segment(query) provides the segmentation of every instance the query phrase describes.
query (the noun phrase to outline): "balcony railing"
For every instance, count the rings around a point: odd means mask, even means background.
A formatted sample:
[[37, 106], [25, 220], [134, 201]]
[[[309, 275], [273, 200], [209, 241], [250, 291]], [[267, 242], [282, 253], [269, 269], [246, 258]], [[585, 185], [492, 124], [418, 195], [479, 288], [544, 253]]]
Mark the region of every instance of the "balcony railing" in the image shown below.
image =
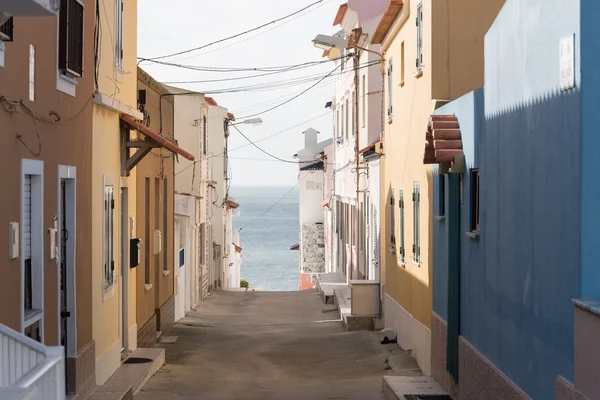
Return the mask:
[[65, 368], [64, 351], [63, 347], [47, 347], [5, 326], [0, 323], [0, 399], [15, 400], [37, 399], [42, 398], [52, 400], [65, 400]]

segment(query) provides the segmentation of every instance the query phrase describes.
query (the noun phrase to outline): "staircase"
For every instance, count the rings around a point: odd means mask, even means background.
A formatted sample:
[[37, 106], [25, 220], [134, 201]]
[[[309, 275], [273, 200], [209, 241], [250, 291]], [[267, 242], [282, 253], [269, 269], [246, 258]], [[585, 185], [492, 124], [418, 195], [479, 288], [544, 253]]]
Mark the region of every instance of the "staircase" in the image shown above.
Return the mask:
[[64, 347], [60, 346], [56, 347], [47, 347], [0, 323], [0, 399], [7, 400], [31, 400], [35, 399], [62, 400], [66, 399]]

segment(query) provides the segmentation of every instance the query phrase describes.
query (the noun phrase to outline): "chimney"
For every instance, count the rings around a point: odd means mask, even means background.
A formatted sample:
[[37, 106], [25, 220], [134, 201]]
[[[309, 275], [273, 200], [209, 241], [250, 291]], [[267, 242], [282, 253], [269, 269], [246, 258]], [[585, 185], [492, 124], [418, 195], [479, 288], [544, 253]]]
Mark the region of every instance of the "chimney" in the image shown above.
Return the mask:
[[312, 128], [310, 128], [304, 132], [305, 138], [305, 148], [308, 148], [313, 146], [317, 144], [319, 142], [318, 141], [317, 137], [319, 132]]

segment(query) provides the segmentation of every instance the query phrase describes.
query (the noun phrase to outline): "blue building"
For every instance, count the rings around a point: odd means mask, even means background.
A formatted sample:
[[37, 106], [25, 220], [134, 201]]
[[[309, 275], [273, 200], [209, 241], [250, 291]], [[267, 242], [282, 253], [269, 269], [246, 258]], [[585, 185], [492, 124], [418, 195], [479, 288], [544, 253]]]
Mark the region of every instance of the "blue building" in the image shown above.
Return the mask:
[[600, 318], [595, 299], [600, 299], [600, 152], [600, 1], [594, 0], [508, 0], [485, 38], [485, 86], [436, 110], [429, 123], [424, 163], [437, 165], [434, 174], [434, 254], [432, 338], [432, 375], [458, 399], [597, 399], [600, 393], [600, 351], [596, 342], [600, 334]]

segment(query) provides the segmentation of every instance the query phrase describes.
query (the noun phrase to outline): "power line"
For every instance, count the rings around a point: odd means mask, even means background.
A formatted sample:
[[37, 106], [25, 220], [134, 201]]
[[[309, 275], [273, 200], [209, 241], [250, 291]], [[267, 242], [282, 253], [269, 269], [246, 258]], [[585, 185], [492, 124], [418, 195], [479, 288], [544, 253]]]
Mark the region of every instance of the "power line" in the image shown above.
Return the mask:
[[247, 141], [259, 150], [265, 154], [273, 158], [282, 162], [296, 164], [298, 164], [298, 161], [286, 160], [278, 157], [268, 152], [257, 145], [239, 130], [239, 128], [235, 125], [230, 125], [239, 132]]
[[200, 50], [213, 45], [233, 39], [238, 37], [261, 29], [265, 27], [287, 19], [292, 17], [318, 4], [323, 2], [325, 0], [318, 0], [292, 13], [259, 26], [225, 38], [217, 40], [202, 46], [178, 52], [162, 56], [155, 57], [149, 58], [137, 58], [143, 61], [148, 61], [167, 58], [189, 53]]
[[262, 213], [251, 221], [241, 228], [240, 227], [240, 231], [248, 227], [265, 215], [270, 211], [288, 196], [309, 174], [306, 174], [305, 176], [298, 180], [298, 182], [276, 202], [268, 208]]
[[262, 67], [243, 67], [231, 68], [225, 67], [203, 66], [184, 64], [179, 64], [170, 62], [153, 60], [148, 61], [160, 65], [204, 72], [224, 73], [239, 72], [285, 72], [297, 69], [304, 68], [336, 61], [340, 59], [339, 57], [338, 59], [314, 61], [282, 66]]

